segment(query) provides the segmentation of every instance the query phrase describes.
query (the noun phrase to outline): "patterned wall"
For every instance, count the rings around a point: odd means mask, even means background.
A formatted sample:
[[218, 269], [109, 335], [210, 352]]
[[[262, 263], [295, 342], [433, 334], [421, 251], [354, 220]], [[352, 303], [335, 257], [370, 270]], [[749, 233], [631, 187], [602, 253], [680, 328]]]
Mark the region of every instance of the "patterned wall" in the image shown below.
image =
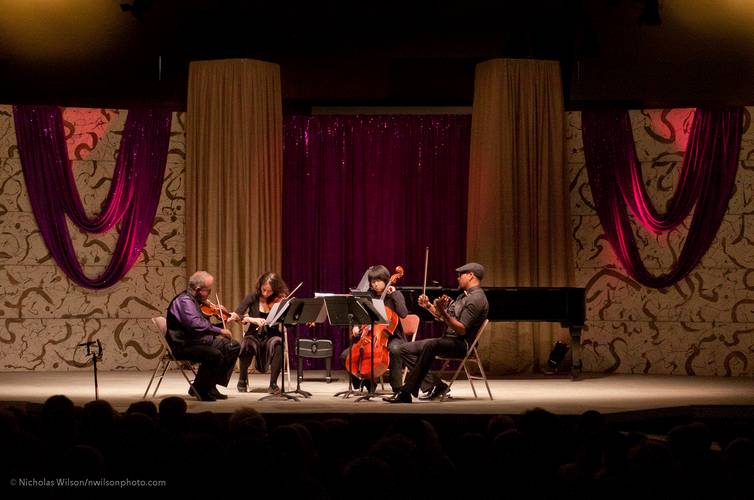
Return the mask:
[[[587, 329], [583, 334], [585, 371], [594, 372], [717, 375], [754, 375], [754, 199], [754, 127], [749, 126], [752, 109], [748, 107], [735, 193], [719, 233], [701, 264], [690, 276], [670, 289], [656, 290], [641, 287], [624, 274], [604, 237], [592, 204], [584, 160], [579, 112], [569, 113], [567, 127], [572, 214], [577, 284], [587, 288]], [[102, 369], [151, 370], [160, 348], [149, 326], [149, 317], [162, 314], [172, 296], [185, 287], [184, 213], [183, 180], [185, 149], [184, 114], [174, 114], [164, 188], [153, 230], [139, 260], [121, 283], [104, 291], [92, 292], [71, 283], [52, 261], [39, 235], [24, 187], [10, 106], [0, 106], [0, 370], [70, 370], [89, 366], [83, 352], [74, 346], [86, 339], [99, 338], [106, 348]], [[64, 113], [69, 149], [83, 201], [90, 213], [95, 213], [107, 192], [126, 113], [118, 110], [66, 109]], [[658, 207], [672, 195], [690, 129], [692, 109], [631, 111], [635, 140], [648, 187]], [[648, 267], [658, 274], [670, 268], [682, 246], [685, 228], [658, 237], [636, 227], [639, 245]], [[93, 275], [103, 270], [117, 235], [86, 235], [71, 227], [74, 244], [87, 273]]]
[[[750, 121], [753, 108], [747, 108], [736, 189], [716, 239], [698, 267], [684, 280], [669, 289], [655, 290], [640, 286], [624, 273], [603, 234], [590, 194], [582, 144], [580, 113], [569, 113], [567, 126], [572, 214], [577, 285], [587, 288], [587, 328], [583, 337], [585, 370], [595, 372], [696, 375], [754, 375], [754, 238], [754, 131]], [[656, 206], [662, 208], [673, 191], [690, 131], [693, 109], [631, 111], [636, 148], [648, 188]], [[657, 275], [668, 271], [681, 251], [687, 226], [658, 237], [635, 225], [635, 233], [645, 264]]]
[[[16, 143], [11, 106], [0, 106], [0, 370], [69, 370], [90, 366], [83, 350], [74, 348], [79, 342], [96, 338], [102, 341], [105, 352], [101, 367], [106, 370], [150, 370], [155, 366], [160, 344], [150, 328], [150, 317], [164, 314], [167, 303], [186, 283], [184, 231], [184, 207], [185, 113], [174, 113], [163, 191], [153, 228], [139, 260], [120, 283], [101, 292], [84, 289], [69, 281], [52, 260], [39, 233], [26, 191]], [[63, 113], [69, 150], [83, 203], [90, 215], [97, 212], [108, 191], [126, 115], [125, 111], [110, 109], [92, 109], [68, 108]], [[98, 236], [83, 233], [68, 223], [79, 258], [88, 276], [103, 272], [117, 237], [116, 230]]]

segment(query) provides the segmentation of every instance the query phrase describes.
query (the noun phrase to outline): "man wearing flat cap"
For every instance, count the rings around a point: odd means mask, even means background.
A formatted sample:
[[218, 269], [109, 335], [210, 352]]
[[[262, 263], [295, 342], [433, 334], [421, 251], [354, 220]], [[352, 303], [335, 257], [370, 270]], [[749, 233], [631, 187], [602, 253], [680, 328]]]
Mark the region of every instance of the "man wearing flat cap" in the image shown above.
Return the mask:
[[448, 327], [442, 337], [406, 343], [401, 347], [401, 355], [405, 364], [410, 370], [401, 389], [394, 396], [382, 399], [391, 403], [411, 403], [412, 397], [417, 397], [420, 388], [429, 395], [420, 399], [439, 399], [448, 392], [448, 386], [434, 373], [429, 372], [436, 356], [463, 358], [488, 315], [489, 305], [481, 284], [485, 269], [480, 263], [470, 262], [456, 269], [459, 286], [463, 293], [449, 305], [444, 299], [438, 299], [432, 304], [426, 295], [419, 296], [419, 305], [429, 310], [436, 319], [445, 323]]

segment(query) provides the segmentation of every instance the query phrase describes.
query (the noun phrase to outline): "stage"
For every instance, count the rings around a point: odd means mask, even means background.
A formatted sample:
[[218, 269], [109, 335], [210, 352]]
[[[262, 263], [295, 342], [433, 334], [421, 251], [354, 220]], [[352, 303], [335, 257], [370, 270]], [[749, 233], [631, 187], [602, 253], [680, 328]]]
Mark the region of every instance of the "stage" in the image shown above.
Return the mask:
[[[468, 380], [459, 380], [453, 385], [450, 400], [443, 402], [415, 400], [414, 404], [389, 404], [378, 398], [368, 401], [355, 402], [355, 396], [345, 399], [332, 395], [346, 388], [344, 375], [335, 371], [333, 383], [325, 383], [322, 372], [307, 372], [301, 388], [313, 394], [311, 398], [294, 401], [259, 401], [265, 394], [269, 375], [253, 374], [250, 381], [252, 392], [239, 394], [235, 388], [237, 375], [233, 376], [229, 388], [221, 390], [229, 396], [226, 401], [200, 402], [187, 395], [187, 383], [179, 372], [170, 370], [154, 399], [155, 403], [166, 396], [180, 396], [187, 400], [189, 412], [231, 413], [238, 408], [249, 405], [264, 414], [344, 414], [491, 415], [496, 414], [519, 415], [529, 409], [539, 407], [560, 415], [578, 415], [590, 409], [611, 415], [613, 420], [636, 418], [637, 415], [707, 417], [727, 419], [754, 418], [754, 379], [745, 377], [736, 378], [644, 375], [586, 375], [578, 381], [572, 381], [568, 375], [512, 377], [489, 380], [494, 400], [489, 400], [483, 383], [475, 381], [479, 398], [474, 399]], [[43, 403], [50, 396], [63, 393], [80, 406], [94, 399], [93, 375], [91, 371], [71, 372], [0, 372], [0, 405], [5, 406]], [[146, 372], [110, 372], [98, 374], [99, 397], [110, 402], [117, 411], [125, 411], [131, 403], [141, 400], [151, 374]]]

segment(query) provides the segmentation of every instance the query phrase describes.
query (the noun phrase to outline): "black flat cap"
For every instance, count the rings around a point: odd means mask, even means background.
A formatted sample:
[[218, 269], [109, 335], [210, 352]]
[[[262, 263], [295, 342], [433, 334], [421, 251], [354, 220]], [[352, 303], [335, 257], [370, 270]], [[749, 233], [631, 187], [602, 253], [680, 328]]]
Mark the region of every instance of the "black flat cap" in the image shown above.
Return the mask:
[[454, 270], [459, 273], [472, 272], [478, 279], [482, 280], [484, 275], [485, 271], [484, 266], [478, 263], [470, 262]]

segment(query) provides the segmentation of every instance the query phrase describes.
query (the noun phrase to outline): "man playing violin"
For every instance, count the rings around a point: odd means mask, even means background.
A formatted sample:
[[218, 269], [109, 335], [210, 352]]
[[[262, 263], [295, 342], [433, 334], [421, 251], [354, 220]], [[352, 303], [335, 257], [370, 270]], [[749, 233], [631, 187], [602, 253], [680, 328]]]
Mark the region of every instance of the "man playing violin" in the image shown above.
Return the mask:
[[[388, 341], [390, 384], [395, 393], [401, 388], [403, 367], [401, 356], [401, 346], [407, 342], [399, 321], [396, 328], [390, 336]], [[384, 265], [377, 265], [368, 268], [369, 293], [374, 298], [380, 298], [390, 280], [390, 273]], [[395, 312], [399, 318], [405, 318], [408, 312], [403, 294], [391, 285], [388, 289], [384, 303], [386, 307]], [[362, 380], [352, 375], [355, 388], [362, 385], [369, 390], [371, 381], [367, 379]], [[339, 356], [345, 367], [351, 349], [349, 345]], [[354, 326], [352, 333], [355, 337], [362, 335], [362, 327]]]
[[419, 296], [419, 305], [429, 310], [435, 318], [447, 324], [447, 329], [442, 337], [407, 343], [400, 348], [403, 361], [410, 369], [403, 386], [394, 396], [382, 399], [391, 403], [412, 403], [412, 396], [416, 397], [420, 388], [429, 394], [424, 399], [440, 399], [448, 390], [448, 386], [434, 373], [429, 372], [436, 356], [453, 357], [464, 357], [468, 349], [488, 315], [489, 305], [485, 294], [480, 284], [484, 274], [484, 267], [480, 264], [471, 262], [456, 269], [459, 286], [463, 292], [451, 305], [448, 296], [441, 297], [430, 303], [426, 295]]
[[217, 390], [216, 385], [227, 386], [238, 356], [240, 348], [239, 344], [231, 339], [231, 331], [214, 325], [202, 313], [201, 307], [207, 304], [214, 280], [211, 274], [204, 271], [198, 271], [190, 277], [187, 290], [180, 293], [170, 302], [167, 312], [167, 326], [166, 339], [176, 359], [201, 363], [196, 378], [188, 393], [203, 401], [212, 401], [228, 398]]
[[257, 370], [263, 373], [270, 367], [270, 379], [269, 386], [267, 391], [272, 394], [280, 394], [280, 389], [276, 382], [281, 371], [283, 362], [282, 349], [282, 338], [278, 327], [265, 326], [265, 321], [274, 304], [285, 298], [289, 292], [287, 285], [277, 273], [266, 272], [258, 279], [255, 291], [247, 295], [231, 315], [230, 321], [239, 321], [250, 326], [244, 336], [239, 357], [240, 373], [237, 388], [239, 392], [248, 392], [248, 370], [254, 357]]

